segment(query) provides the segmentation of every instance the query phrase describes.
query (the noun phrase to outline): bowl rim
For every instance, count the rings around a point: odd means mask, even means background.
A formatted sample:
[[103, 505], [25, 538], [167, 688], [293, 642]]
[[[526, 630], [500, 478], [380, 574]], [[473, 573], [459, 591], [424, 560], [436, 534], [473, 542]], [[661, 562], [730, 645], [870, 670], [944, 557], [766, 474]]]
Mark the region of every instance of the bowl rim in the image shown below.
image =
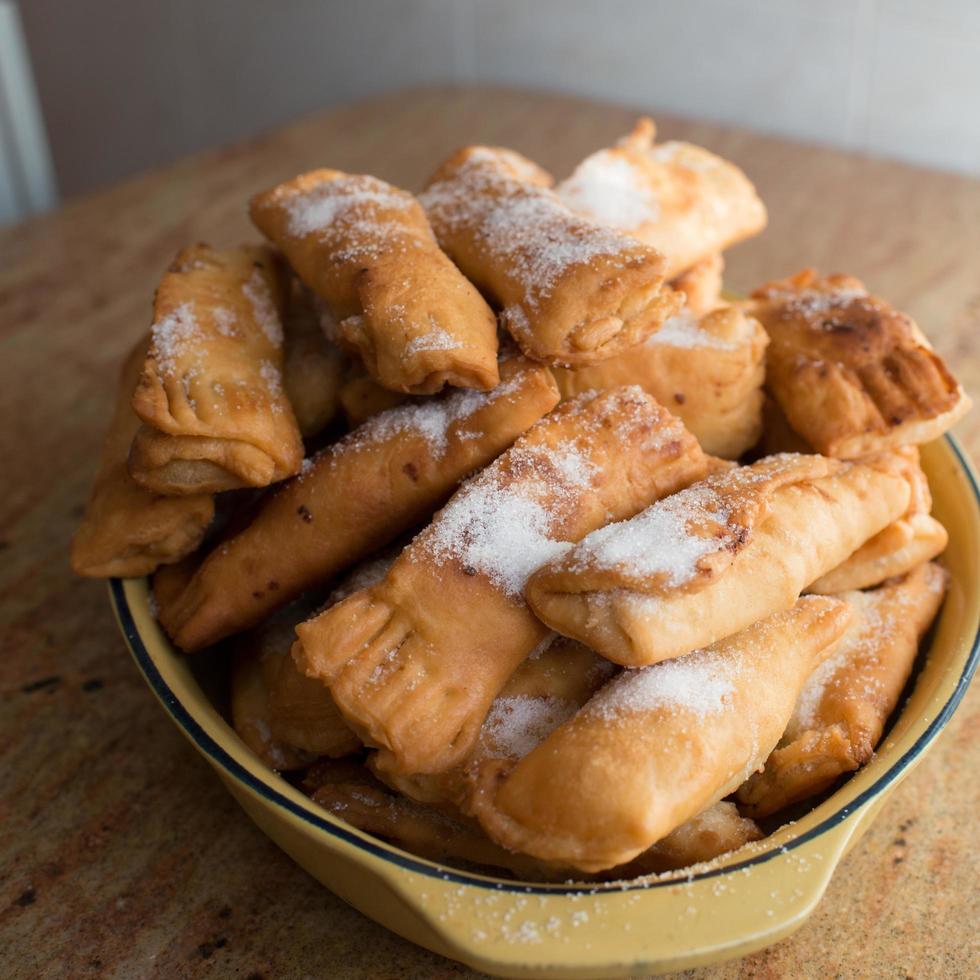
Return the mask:
[[[520, 894], [565, 895], [598, 894], [608, 890], [621, 893], [677, 886], [678, 881], [697, 882], [759, 866], [780, 857], [839, 826], [856, 811], [882, 793], [914, 763], [946, 725], [961, 702], [980, 662], [980, 627], [972, 639], [970, 651], [950, 696], [912, 745], [868, 787], [810, 829], [781, 845], [752, 855], [739, 862], [690, 874], [628, 883], [623, 882], [537, 883], [494, 879], [413, 856], [370, 835], [363, 835], [300, 805], [279, 791], [270, 781], [260, 779], [234, 759], [218, 741], [206, 732], [163, 678], [137, 629], [125, 590], [126, 579], [112, 578], [108, 583], [111, 602], [132, 655], [150, 687], [176, 723], [210, 763], [270, 803], [285, 810], [312, 827], [402, 869], [447, 882], [494, 891]], [[956, 438], [948, 433], [943, 437], [966, 478], [976, 507], [980, 510], [980, 478]]]

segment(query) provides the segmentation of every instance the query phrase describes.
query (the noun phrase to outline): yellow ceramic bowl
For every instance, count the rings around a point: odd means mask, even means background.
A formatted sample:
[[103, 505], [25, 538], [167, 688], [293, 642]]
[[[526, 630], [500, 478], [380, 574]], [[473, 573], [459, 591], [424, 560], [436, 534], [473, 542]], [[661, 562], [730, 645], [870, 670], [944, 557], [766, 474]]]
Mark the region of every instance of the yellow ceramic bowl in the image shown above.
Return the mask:
[[947, 439], [923, 448], [923, 461], [935, 495], [935, 514], [951, 532], [945, 559], [953, 581], [912, 692], [872, 761], [802, 819], [779, 830], [753, 850], [733, 853], [708, 872], [640, 886], [580, 888], [520, 883], [455, 870], [418, 858], [356, 830], [315, 805], [258, 761], [239, 739], [200, 684], [189, 661], [172, 647], [151, 616], [146, 580], [113, 580], [111, 598], [122, 630], [141, 672], [176, 724], [212, 766], [252, 820], [308, 872], [363, 913], [411, 941], [493, 975], [520, 977], [615, 977], [680, 970], [750, 953], [796, 930], [817, 904], [839, 860], [867, 827], [894, 787], [918, 764], [959, 703], [977, 665], [980, 606], [980, 491], [977, 479], [955, 441]]

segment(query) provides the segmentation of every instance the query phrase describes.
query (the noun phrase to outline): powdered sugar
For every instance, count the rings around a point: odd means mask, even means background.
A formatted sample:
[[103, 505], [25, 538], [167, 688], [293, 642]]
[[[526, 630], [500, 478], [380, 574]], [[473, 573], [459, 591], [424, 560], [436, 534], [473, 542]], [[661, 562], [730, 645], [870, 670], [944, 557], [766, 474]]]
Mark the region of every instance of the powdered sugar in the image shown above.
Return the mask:
[[411, 356], [417, 353], [429, 351], [445, 351], [458, 349], [461, 345], [458, 340], [451, 335], [445, 330], [439, 327], [435, 327], [427, 333], [414, 338], [405, 346], [405, 356]]
[[283, 342], [283, 330], [279, 314], [273, 302], [268, 282], [254, 269], [249, 278], [242, 287], [242, 292], [250, 302], [255, 320], [269, 341], [277, 348], [281, 347]]
[[600, 223], [625, 230], [658, 220], [660, 213], [660, 206], [652, 187], [646, 183], [628, 158], [617, 152], [606, 150], [594, 154], [582, 162], [571, 176], [557, 188], [557, 193], [570, 208]]
[[528, 754], [555, 729], [571, 717], [577, 709], [575, 702], [560, 697], [520, 695], [511, 697], [497, 697], [484, 723], [481, 736], [486, 750], [500, 756], [517, 760]]
[[195, 317], [191, 303], [183, 303], [176, 307], [168, 314], [153, 324], [152, 331], [152, 346], [157, 369], [162, 375], [172, 375], [176, 373], [180, 360], [188, 355], [200, 341], [202, 336], [200, 326]]
[[665, 321], [661, 328], [649, 336], [645, 342], [649, 346], [667, 346], [682, 349], [708, 348], [719, 350], [736, 350], [740, 346], [736, 343], [724, 340], [714, 336], [700, 326], [696, 318], [690, 312], [684, 311]]
[[387, 440], [400, 433], [420, 435], [426, 440], [434, 457], [438, 459], [446, 452], [450, 427], [453, 423], [462, 422], [493, 401], [513, 393], [521, 382], [521, 375], [515, 374], [512, 378], [488, 392], [481, 392], [469, 389], [458, 389], [451, 396], [400, 405], [371, 417], [355, 432], [354, 437], [362, 441], [379, 442]]
[[438, 232], [464, 227], [475, 235], [485, 253], [506, 264], [525, 290], [524, 304], [532, 309], [549, 296], [571, 270], [604, 259], [611, 272], [623, 268], [622, 252], [632, 244], [621, 235], [577, 216], [553, 191], [515, 179], [513, 165], [485, 147], [472, 152], [451, 177], [431, 185], [420, 198]]
[[259, 375], [266, 386], [270, 394], [276, 399], [281, 398], [283, 393], [282, 382], [282, 375], [279, 369], [274, 364], [267, 360], [261, 360], [259, 367]]
[[718, 550], [719, 538], [715, 532], [718, 524], [725, 524], [730, 517], [723, 499], [711, 486], [702, 485], [689, 488], [656, 503], [629, 521], [612, 524], [593, 532], [575, 550], [575, 563], [595, 568], [624, 568], [631, 574], [638, 576], [663, 576], [667, 585], [677, 587], [691, 580], [697, 572], [699, 559]]
[[326, 179], [301, 192], [283, 194], [283, 203], [288, 213], [290, 234], [298, 236], [329, 231], [334, 224], [358, 221], [369, 223], [369, 217], [384, 211], [405, 211], [412, 205], [411, 196], [373, 177], [358, 175], [345, 175], [334, 179]]
[[573, 498], [589, 486], [590, 464], [572, 444], [554, 449], [542, 446], [512, 448], [504, 459], [514, 477], [507, 479], [500, 465], [493, 465], [458, 492], [425, 534], [422, 551], [437, 563], [455, 560], [470, 574], [483, 574], [509, 596], [520, 596], [529, 576], [542, 565], [564, 553], [572, 545], [554, 535], [553, 526], [557, 520], [547, 504], [560, 507], [564, 499]]
[[234, 311], [226, 307], [217, 306], [211, 308], [210, 312], [216, 328], [219, 334], [228, 338], [234, 338], [239, 336], [239, 332], [237, 328], [237, 317]]
[[661, 711], [686, 711], [703, 718], [722, 712], [730, 706], [735, 689], [734, 681], [738, 668], [736, 662], [720, 653], [708, 649], [695, 651], [684, 656], [645, 668], [624, 671], [607, 684], [583, 709], [588, 714], [612, 721], [633, 713]]

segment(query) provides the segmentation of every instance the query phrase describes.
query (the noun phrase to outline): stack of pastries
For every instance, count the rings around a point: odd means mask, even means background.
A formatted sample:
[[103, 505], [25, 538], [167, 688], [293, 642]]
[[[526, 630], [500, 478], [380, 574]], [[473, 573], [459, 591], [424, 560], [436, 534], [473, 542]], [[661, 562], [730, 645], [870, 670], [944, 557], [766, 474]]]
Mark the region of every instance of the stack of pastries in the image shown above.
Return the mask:
[[230, 651], [231, 723], [251, 751], [344, 821], [424, 856], [533, 879], [628, 877], [686, 867], [747, 844], [869, 760], [908, 679], [920, 642], [944, 599], [946, 530], [935, 518], [916, 446], [939, 436], [969, 409], [969, 399], [913, 321], [849, 276], [801, 272], [732, 302], [722, 296], [723, 250], [763, 229], [767, 212], [739, 168], [696, 145], [658, 141], [648, 119], [616, 145], [587, 157], [563, 183], [513, 150], [469, 145], [445, 160], [418, 197], [373, 177], [325, 169], [303, 174], [251, 198], [250, 216], [267, 243], [217, 251], [201, 243], [181, 250], [158, 284], [150, 331], [126, 359], [94, 489], [71, 552], [74, 569], [85, 576], [150, 576], [158, 620], [177, 647], [195, 657]]

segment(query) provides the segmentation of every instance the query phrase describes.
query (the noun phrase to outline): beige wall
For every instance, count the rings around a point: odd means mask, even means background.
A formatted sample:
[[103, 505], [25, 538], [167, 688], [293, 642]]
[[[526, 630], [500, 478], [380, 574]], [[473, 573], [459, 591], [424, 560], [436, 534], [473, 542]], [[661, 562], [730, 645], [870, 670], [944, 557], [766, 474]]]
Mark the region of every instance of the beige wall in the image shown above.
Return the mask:
[[199, 149], [245, 138], [322, 107], [394, 87], [474, 81], [544, 86], [717, 120], [980, 174], [980, 0], [347, 0], [26, 0], [21, 8], [62, 194], [79, 193]]

